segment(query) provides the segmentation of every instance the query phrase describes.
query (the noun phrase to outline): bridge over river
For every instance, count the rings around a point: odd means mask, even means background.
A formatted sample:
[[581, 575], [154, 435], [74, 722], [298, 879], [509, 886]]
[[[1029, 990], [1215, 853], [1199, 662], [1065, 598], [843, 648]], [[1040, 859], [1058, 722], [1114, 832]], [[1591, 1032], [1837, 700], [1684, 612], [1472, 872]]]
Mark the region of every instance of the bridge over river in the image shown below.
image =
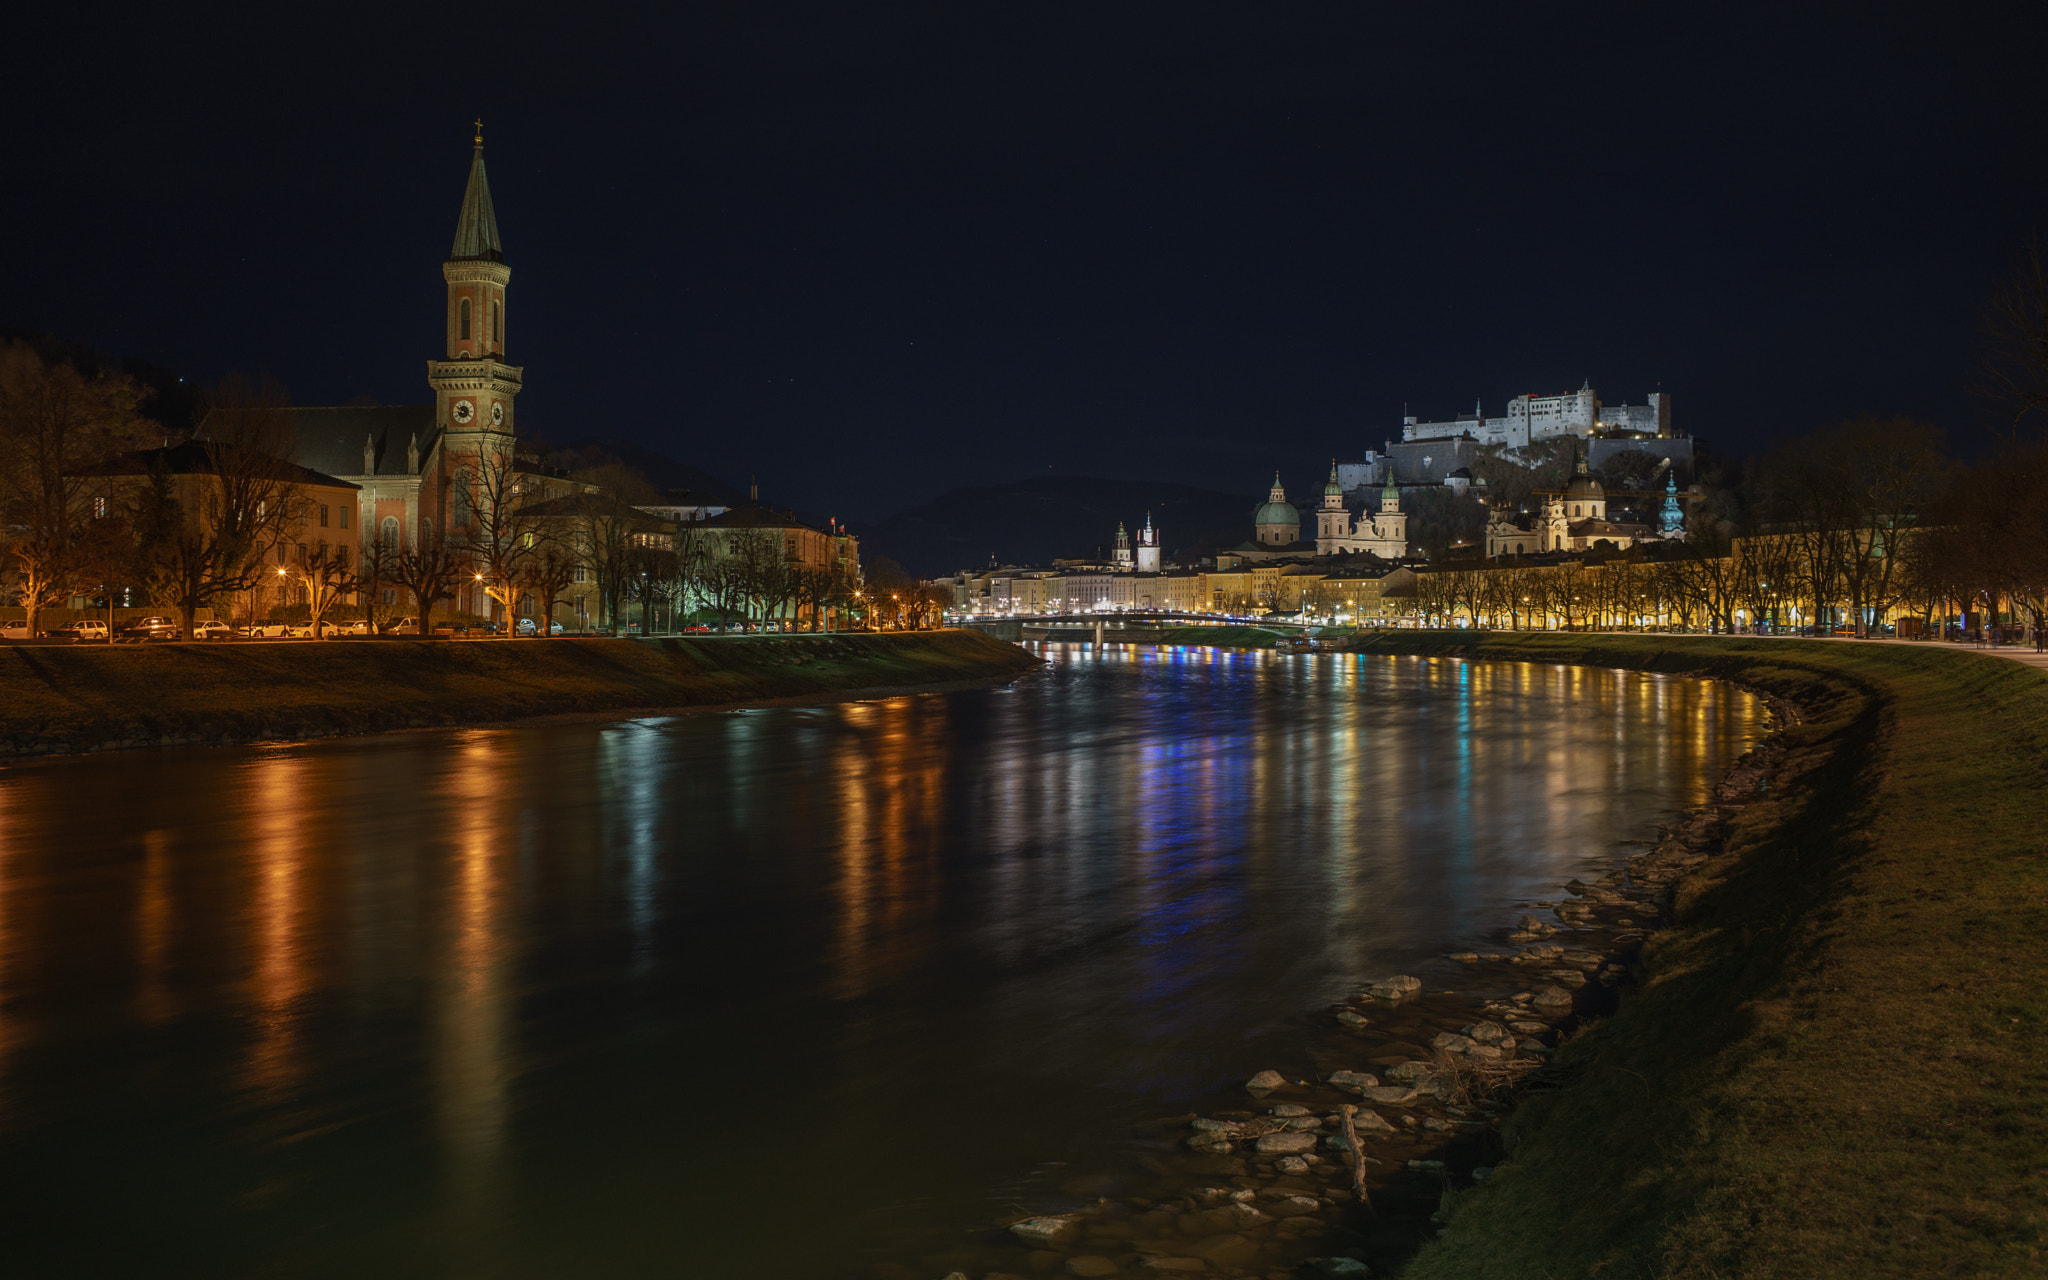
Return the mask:
[[1315, 634], [1316, 627], [1170, 611], [1131, 611], [1111, 614], [1081, 613], [1013, 618], [978, 618], [965, 620], [964, 625], [984, 632], [995, 638], [1016, 641], [1051, 641], [1107, 643], [1161, 643], [1169, 630], [1190, 626], [1254, 625], [1285, 633]]

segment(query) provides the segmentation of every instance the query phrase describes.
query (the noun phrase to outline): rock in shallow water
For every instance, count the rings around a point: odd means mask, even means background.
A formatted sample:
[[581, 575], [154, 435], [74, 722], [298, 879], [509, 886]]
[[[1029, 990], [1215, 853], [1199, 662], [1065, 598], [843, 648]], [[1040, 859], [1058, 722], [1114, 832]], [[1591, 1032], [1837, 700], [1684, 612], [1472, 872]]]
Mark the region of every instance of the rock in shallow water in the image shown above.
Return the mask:
[[1332, 1073], [1327, 1079], [1327, 1083], [1336, 1088], [1354, 1093], [1360, 1093], [1366, 1089], [1377, 1087], [1380, 1081], [1372, 1074], [1343, 1070]]
[[1311, 1274], [1318, 1277], [1366, 1277], [1370, 1275], [1370, 1271], [1366, 1264], [1358, 1260], [1346, 1257], [1314, 1258], [1307, 1265]]
[[1370, 985], [1366, 994], [1376, 999], [1397, 1000], [1419, 993], [1423, 987], [1420, 979], [1409, 975], [1401, 975], [1380, 980]]
[[1285, 1086], [1288, 1082], [1284, 1076], [1274, 1070], [1263, 1070], [1247, 1081], [1245, 1087], [1250, 1090], [1261, 1091], [1277, 1089]]
[[1022, 1242], [1036, 1248], [1054, 1247], [1071, 1238], [1079, 1231], [1083, 1215], [1075, 1214], [1039, 1216], [1011, 1224], [1009, 1231]]
[[1190, 1251], [1216, 1265], [1228, 1267], [1241, 1267], [1247, 1265], [1258, 1253], [1258, 1243], [1236, 1233], [1209, 1237], [1190, 1246]]
[[1259, 1154], [1278, 1155], [1292, 1155], [1312, 1151], [1316, 1143], [1316, 1135], [1305, 1132], [1285, 1132], [1265, 1135], [1257, 1139], [1255, 1149]]
[[1574, 1005], [1574, 998], [1570, 992], [1559, 986], [1552, 985], [1535, 994], [1531, 1003], [1539, 1009], [1556, 1010], [1569, 1010]]
[[1283, 1175], [1292, 1176], [1306, 1175], [1310, 1167], [1304, 1159], [1298, 1156], [1289, 1155], [1281, 1157], [1275, 1164], [1276, 1172]]

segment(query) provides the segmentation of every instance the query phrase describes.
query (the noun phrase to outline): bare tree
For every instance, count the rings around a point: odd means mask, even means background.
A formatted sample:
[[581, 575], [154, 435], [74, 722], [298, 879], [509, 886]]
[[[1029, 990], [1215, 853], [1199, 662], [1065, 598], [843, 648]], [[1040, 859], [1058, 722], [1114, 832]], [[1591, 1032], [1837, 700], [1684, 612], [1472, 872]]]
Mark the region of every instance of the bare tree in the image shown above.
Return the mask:
[[418, 634], [423, 638], [433, 637], [432, 616], [433, 606], [440, 601], [452, 598], [454, 583], [469, 570], [466, 560], [443, 539], [422, 537], [414, 546], [405, 549], [397, 556], [392, 578], [411, 594], [415, 603]]
[[364, 527], [357, 557], [359, 586], [363, 603], [364, 619], [373, 635], [376, 631], [382, 584], [392, 580], [401, 551], [395, 541], [387, 540], [382, 531], [372, 523]]
[[276, 384], [232, 375], [208, 396], [211, 409], [201, 433], [185, 444], [149, 454], [150, 481], [142, 493], [140, 557], [154, 596], [172, 602], [181, 614], [182, 635], [189, 641], [198, 611], [253, 589], [264, 574], [266, 553], [284, 541], [286, 528], [300, 521], [304, 498], [300, 469], [287, 459], [295, 446], [288, 395]]
[[142, 446], [148, 426], [135, 417], [136, 392], [128, 379], [108, 375], [90, 376], [69, 364], [47, 362], [27, 344], [0, 345], [0, 567], [13, 576], [33, 634], [41, 611], [59, 604], [70, 595], [83, 558], [104, 559], [104, 549], [92, 546], [109, 528], [92, 526], [95, 518], [107, 518], [117, 501], [115, 479], [101, 467], [120, 451]]
[[2007, 284], [1993, 297], [1986, 315], [1987, 353], [1981, 385], [1982, 391], [2013, 423], [2013, 443], [2017, 443], [2023, 422], [2048, 412], [2048, 267], [2038, 240], [2031, 241], [2022, 252]]
[[330, 544], [323, 539], [316, 544], [302, 560], [300, 568], [307, 600], [309, 619], [315, 638], [320, 638], [325, 616], [348, 593], [360, 589], [361, 583], [352, 564], [351, 548], [346, 544]]
[[563, 591], [573, 582], [580, 563], [575, 551], [559, 538], [549, 538], [522, 564], [520, 586], [534, 596], [540, 608], [536, 639], [551, 634], [554, 608]]
[[522, 477], [508, 451], [489, 450], [475, 460], [473, 470], [466, 467], [457, 480], [469, 486], [467, 494], [459, 495], [455, 509], [467, 517], [453, 533], [458, 553], [468, 560], [489, 597], [498, 604], [507, 637], [512, 633], [517, 603], [523, 591], [524, 563], [551, 534], [551, 526], [521, 516], [520, 509], [525, 503]]

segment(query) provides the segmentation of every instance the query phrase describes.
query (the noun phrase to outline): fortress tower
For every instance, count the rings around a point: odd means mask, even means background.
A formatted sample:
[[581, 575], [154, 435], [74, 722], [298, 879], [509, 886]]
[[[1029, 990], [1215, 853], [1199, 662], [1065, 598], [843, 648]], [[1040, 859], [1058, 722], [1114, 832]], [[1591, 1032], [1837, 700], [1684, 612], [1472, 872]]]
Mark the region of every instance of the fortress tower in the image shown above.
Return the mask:
[[1155, 574], [1161, 572], [1161, 552], [1158, 532], [1153, 525], [1149, 510], [1145, 524], [1137, 534], [1135, 569], [1140, 574]]

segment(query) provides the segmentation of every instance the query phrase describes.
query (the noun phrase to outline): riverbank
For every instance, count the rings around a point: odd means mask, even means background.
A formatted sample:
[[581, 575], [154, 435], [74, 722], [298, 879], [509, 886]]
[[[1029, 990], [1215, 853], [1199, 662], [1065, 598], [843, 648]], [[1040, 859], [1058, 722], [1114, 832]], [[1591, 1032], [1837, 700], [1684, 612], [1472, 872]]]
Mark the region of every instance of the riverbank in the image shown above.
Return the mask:
[[1018, 647], [965, 630], [927, 632], [642, 640], [565, 638], [534, 641], [465, 642], [396, 640], [219, 645], [0, 647], [0, 758], [145, 747], [309, 738], [492, 722], [570, 713], [671, 710], [928, 686], [1017, 675], [1038, 664]]
[[1445, 1200], [1445, 1232], [1405, 1269], [1416, 1278], [1537, 1275], [1774, 1276], [2035, 1274], [2042, 1266], [2040, 1159], [2048, 1144], [2048, 1008], [2036, 977], [2048, 963], [2042, 830], [2048, 815], [2048, 675], [2018, 664], [1928, 648], [1740, 639], [1409, 631], [1366, 638], [1363, 653], [1594, 665], [1730, 679], [1795, 706], [1803, 719], [1782, 731], [1774, 782], [1729, 817], [1714, 846], [1669, 893], [1669, 927], [1647, 937], [1619, 1010], [1558, 1047], [1550, 1091], [1521, 1094], [1502, 1131], [1508, 1159], [1483, 1187], [1459, 1186]]

